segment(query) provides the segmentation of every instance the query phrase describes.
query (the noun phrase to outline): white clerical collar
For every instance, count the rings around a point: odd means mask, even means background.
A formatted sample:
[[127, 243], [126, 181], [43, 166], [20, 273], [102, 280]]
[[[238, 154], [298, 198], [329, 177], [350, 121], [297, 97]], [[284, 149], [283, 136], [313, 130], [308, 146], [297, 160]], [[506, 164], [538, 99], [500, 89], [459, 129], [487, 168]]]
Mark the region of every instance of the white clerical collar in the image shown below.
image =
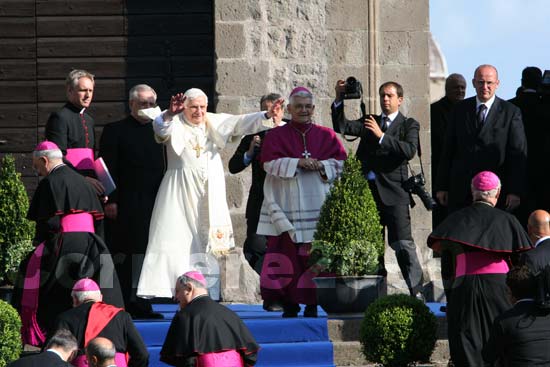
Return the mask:
[[495, 100], [496, 96], [497, 95], [493, 95], [489, 100], [485, 102], [481, 102], [477, 96], [476, 97], [476, 113], [478, 110], [480, 105], [483, 104], [487, 107], [486, 113], [485, 116], [487, 116], [487, 114]]
[[550, 239], [550, 236], [546, 236], [539, 238], [535, 243], [535, 247], [536, 247], [542, 242], [548, 239]]
[[84, 113], [86, 109], [85, 106], [84, 109], [83, 107], [79, 113], [80, 115], [84, 114]]
[[534, 302], [534, 299], [532, 298], [523, 298], [518, 300], [514, 303], [517, 304], [521, 302]]

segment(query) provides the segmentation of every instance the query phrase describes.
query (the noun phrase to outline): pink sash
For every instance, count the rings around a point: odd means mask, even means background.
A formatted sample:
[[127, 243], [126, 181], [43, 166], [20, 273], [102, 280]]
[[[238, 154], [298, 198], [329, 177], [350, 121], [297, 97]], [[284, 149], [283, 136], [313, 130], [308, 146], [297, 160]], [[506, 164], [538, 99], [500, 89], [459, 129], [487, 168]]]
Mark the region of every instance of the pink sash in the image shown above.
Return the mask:
[[[80, 355], [75, 358], [71, 361], [71, 364], [76, 367], [88, 367], [89, 365], [85, 353], [84, 355]], [[126, 358], [126, 354], [124, 353], [117, 352], [115, 355], [115, 363], [117, 367], [126, 367], [128, 366]]]
[[45, 246], [43, 242], [35, 249], [29, 260], [24, 281], [24, 287], [22, 292], [21, 307], [21, 314], [22, 326], [21, 330], [23, 343], [35, 346], [41, 346], [45, 340], [45, 335], [37, 321], [37, 314], [40, 283], [40, 271], [41, 259], [43, 252]]
[[210, 353], [202, 354], [197, 357], [197, 367], [214, 367], [218, 366], [231, 367], [244, 367], [244, 362], [240, 354], [235, 350], [230, 350], [214, 353]]
[[92, 149], [88, 148], [67, 148], [66, 158], [76, 169], [83, 170], [94, 170], [94, 153]]
[[80, 213], [76, 214], [71, 214], [65, 215], [61, 217], [61, 232], [88, 232], [95, 233], [94, 222], [93, 216], [88, 213]]
[[509, 271], [509, 267], [506, 261], [503, 259], [502, 254], [487, 252], [478, 251], [474, 252], [467, 252], [456, 256], [456, 277], [467, 275], [492, 274], [505, 274]]

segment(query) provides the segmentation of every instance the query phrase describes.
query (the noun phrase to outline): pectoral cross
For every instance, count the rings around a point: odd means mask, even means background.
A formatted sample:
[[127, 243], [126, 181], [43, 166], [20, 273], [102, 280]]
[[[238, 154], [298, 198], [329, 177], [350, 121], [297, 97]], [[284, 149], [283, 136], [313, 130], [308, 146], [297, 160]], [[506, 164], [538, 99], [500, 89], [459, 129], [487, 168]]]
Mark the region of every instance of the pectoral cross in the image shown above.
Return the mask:
[[198, 142], [197, 142], [195, 146], [192, 147], [192, 149], [196, 151], [196, 158], [199, 158], [201, 153], [201, 149], [205, 148], [203, 146], [202, 148]]
[[309, 159], [311, 157], [311, 153], [306, 150], [308, 149], [305, 149], [303, 153], [302, 154], [302, 155], [304, 158]]

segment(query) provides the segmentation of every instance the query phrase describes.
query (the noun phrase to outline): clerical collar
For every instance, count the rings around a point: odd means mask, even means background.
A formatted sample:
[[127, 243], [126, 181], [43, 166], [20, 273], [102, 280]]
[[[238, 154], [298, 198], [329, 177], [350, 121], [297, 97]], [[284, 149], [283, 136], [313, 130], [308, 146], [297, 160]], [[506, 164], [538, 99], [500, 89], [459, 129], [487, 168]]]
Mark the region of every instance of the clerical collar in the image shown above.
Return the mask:
[[59, 164], [53, 167], [48, 173], [49, 174], [50, 174], [56, 170], [63, 166], [65, 166], [65, 164], [63, 163], [59, 163]]
[[307, 123], [301, 123], [291, 120], [289, 123], [290, 126], [301, 133], [306, 133], [312, 128], [313, 124], [313, 122], [311, 121]]
[[57, 351], [53, 349], [47, 349], [46, 352], [51, 352], [59, 356], [60, 359], [64, 360], [63, 357], [60, 352]]
[[532, 298], [523, 298], [518, 300], [514, 303], [517, 304], [521, 302], [534, 302], [534, 299]]
[[535, 246], [536, 247], [542, 242], [548, 239], [550, 239], [550, 236], [545, 236], [540, 238], [536, 241]]

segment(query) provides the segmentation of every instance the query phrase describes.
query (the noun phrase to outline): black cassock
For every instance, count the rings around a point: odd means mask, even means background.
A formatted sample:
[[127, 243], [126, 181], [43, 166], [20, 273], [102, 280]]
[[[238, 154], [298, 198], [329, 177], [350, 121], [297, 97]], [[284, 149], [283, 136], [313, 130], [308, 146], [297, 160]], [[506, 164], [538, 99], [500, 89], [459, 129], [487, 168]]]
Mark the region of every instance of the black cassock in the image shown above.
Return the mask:
[[[109, 203], [116, 203], [118, 208], [118, 214], [115, 221], [107, 220], [109, 236], [107, 242], [112, 253], [116, 260], [117, 270], [125, 293], [125, 300], [136, 301], [135, 292], [148, 242], [149, 226], [156, 195], [165, 171], [164, 146], [155, 142], [152, 123], [142, 124], [130, 116], [123, 120], [106, 125], [101, 137], [99, 154], [104, 160], [118, 188], [109, 197]], [[117, 254], [124, 254], [123, 259], [118, 259]]]
[[[506, 271], [487, 272], [481, 271], [480, 265], [491, 266], [490, 260], [485, 265], [475, 259], [491, 259], [495, 262], [505, 261], [510, 265], [516, 261], [514, 253], [532, 249], [530, 239], [517, 219], [509, 213], [480, 202], [476, 202], [470, 206], [455, 212], [448, 216], [428, 237], [428, 246], [442, 253], [442, 276], [448, 297], [447, 304], [448, 336], [451, 356], [455, 366], [484, 366], [481, 351], [489, 336], [490, 329], [496, 317], [511, 307], [506, 284]], [[467, 260], [461, 266], [457, 263], [461, 255]], [[455, 273], [460, 267], [464, 270], [455, 277]]]
[[195, 366], [195, 358], [199, 354], [213, 353], [230, 350], [237, 350], [243, 358], [245, 366], [253, 366], [256, 362], [259, 346], [250, 332], [239, 317], [235, 313], [224, 306], [217, 303], [207, 296], [201, 296], [196, 298], [183, 309], [177, 312], [173, 319], [169, 329], [160, 354], [161, 361], [174, 366]]
[[[61, 226], [60, 220], [63, 215], [81, 213], [90, 213], [98, 224], [103, 217], [102, 207], [93, 188], [82, 175], [65, 165], [56, 168], [40, 182], [32, 199], [27, 217], [36, 222], [36, 239], [38, 243], [45, 241], [45, 246], [40, 265], [40, 287], [38, 303], [37, 320], [43, 329], [50, 330], [57, 315], [72, 307], [71, 289], [77, 280], [87, 277], [96, 281], [100, 286], [105, 302], [120, 307], [124, 307], [120, 286], [109, 251], [101, 238], [93, 232], [60, 232]], [[22, 265], [14, 301], [16, 306], [20, 306], [20, 300], [28, 259]]]

